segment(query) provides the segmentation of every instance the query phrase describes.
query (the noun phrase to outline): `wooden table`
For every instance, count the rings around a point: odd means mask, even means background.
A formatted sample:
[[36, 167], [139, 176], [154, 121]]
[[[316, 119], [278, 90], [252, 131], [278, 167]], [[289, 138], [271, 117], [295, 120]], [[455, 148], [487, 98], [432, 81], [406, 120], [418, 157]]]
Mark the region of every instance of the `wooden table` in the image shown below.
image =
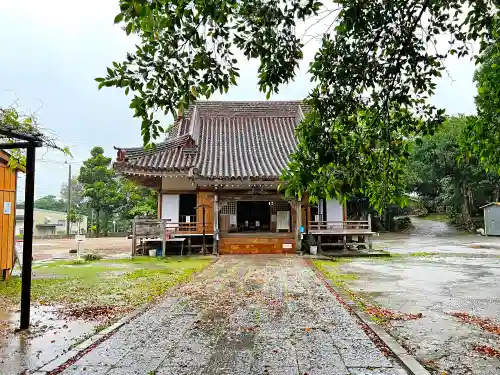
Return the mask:
[[165, 244], [165, 246], [162, 245], [162, 256], [165, 256], [166, 252], [166, 243], [180, 243], [181, 245], [181, 257], [183, 254], [183, 249], [184, 241], [187, 239], [185, 238], [178, 237], [176, 238], [165, 239], [163, 242], [161, 238], [150, 238], [142, 239], [143, 242], [161, 242]]
[[[183, 250], [184, 242], [186, 239], [187, 238], [176, 237], [178, 238], [174, 238], [166, 239], [165, 242], [167, 243], [171, 242], [172, 243], [180, 243], [181, 245], [181, 257], [183, 254]], [[165, 252], [164, 251], [163, 256], [165, 256]]]

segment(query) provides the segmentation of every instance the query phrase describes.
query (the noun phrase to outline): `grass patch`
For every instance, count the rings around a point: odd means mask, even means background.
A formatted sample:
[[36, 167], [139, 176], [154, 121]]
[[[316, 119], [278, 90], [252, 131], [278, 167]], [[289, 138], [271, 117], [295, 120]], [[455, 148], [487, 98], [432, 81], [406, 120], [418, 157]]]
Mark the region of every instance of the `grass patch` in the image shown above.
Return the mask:
[[[185, 281], [211, 263], [212, 258], [186, 257], [179, 258], [173, 257], [167, 259], [146, 257], [147, 261], [140, 258], [122, 260], [104, 259], [75, 265], [72, 261], [61, 261], [39, 264], [34, 269], [35, 276], [32, 282], [32, 301], [44, 304], [76, 304], [80, 306], [93, 306], [98, 305], [123, 307], [140, 305], [153, 300], [164, 293], [168, 289], [177, 284]], [[5, 282], [0, 282], [0, 299], [10, 304], [18, 303], [21, 286], [21, 278], [14, 277]]]
[[368, 257], [362, 259], [366, 261], [377, 262], [381, 262], [394, 261], [399, 260], [404, 258], [408, 254], [392, 253], [387, 251], [383, 251], [389, 255], [389, 256]]
[[415, 257], [426, 257], [438, 255], [440, 254], [437, 252], [413, 252], [408, 254], [410, 255], [408, 256]]
[[[358, 280], [359, 276], [353, 273], [345, 273], [340, 271], [339, 267], [342, 263], [346, 263], [345, 258], [337, 258], [332, 261], [316, 260], [312, 261], [315, 267], [338, 288], [342, 290], [344, 293], [364, 311], [367, 312], [371, 309], [379, 307], [375, 303], [367, 298], [366, 295], [352, 291], [347, 284], [349, 281]], [[374, 314], [370, 314], [372, 320], [378, 324], [382, 324], [386, 323], [386, 320], [379, 316]], [[384, 256], [379, 258], [384, 260]], [[390, 257], [385, 257], [386, 258], [390, 259]], [[378, 259], [377, 257], [372, 259]]]
[[348, 258], [337, 258], [332, 261], [318, 260], [312, 260], [313, 264], [336, 286], [341, 288], [346, 289], [345, 284], [347, 281], [358, 280], [359, 278], [356, 274], [350, 273], [342, 273], [338, 268], [340, 264], [349, 262], [352, 259]]

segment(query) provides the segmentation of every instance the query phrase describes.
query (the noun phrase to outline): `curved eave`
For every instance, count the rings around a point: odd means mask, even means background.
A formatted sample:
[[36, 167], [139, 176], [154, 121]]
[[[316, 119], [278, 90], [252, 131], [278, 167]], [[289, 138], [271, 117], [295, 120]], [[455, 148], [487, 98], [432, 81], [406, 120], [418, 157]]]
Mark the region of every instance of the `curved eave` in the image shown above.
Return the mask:
[[172, 175], [172, 173], [179, 173], [180, 175], [189, 176], [189, 169], [180, 169], [170, 168], [166, 169], [156, 168], [147, 168], [132, 166], [125, 162], [115, 162], [112, 167], [118, 172], [122, 174], [131, 175], [142, 175], [155, 176], [160, 177], [168, 175]]

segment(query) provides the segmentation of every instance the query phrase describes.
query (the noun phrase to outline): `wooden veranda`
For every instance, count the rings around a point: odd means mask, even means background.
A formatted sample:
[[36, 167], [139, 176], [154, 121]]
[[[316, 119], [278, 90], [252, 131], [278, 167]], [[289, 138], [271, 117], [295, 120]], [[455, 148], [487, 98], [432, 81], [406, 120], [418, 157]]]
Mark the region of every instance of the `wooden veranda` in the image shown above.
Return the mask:
[[[363, 243], [368, 249], [372, 250], [372, 237], [376, 233], [372, 231], [370, 214], [366, 220], [354, 220], [332, 221], [310, 221], [307, 226], [307, 233], [312, 235], [316, 238], [318, 245], [318, 249], [320, 250], [322, 246], [341, 246], [345, 248], [352, 246], [358, 246]], [[357, 241], [353, 241], [355, 237]], [[325, 243], [321, 241], [325, 239]]]

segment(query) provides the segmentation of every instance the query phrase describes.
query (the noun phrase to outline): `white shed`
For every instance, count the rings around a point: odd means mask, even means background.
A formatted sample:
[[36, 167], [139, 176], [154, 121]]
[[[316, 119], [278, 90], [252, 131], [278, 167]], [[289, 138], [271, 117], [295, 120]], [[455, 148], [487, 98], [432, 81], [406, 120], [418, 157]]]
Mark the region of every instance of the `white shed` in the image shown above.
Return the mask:
[[500, 236], [500, 202], [491, 202], [481, 207], [484, 211], [484, 217], [485, 235], [491, 235]]

